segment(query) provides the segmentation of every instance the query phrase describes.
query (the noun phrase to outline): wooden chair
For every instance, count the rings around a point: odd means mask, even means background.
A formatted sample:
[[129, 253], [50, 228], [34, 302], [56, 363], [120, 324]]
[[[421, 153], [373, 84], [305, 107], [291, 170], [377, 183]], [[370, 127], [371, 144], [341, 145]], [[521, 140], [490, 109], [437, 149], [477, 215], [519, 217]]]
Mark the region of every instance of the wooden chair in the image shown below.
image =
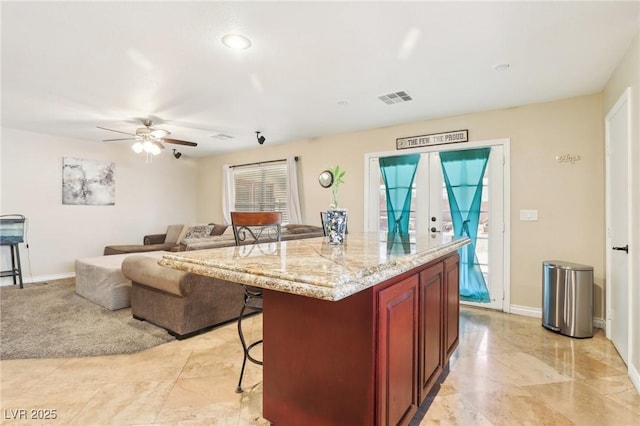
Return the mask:
[[[232, 227], [233, 229], [235, 240], [237, 246], [249, 244], [254, 244], [266, 242], [280, 241], [281, 235], [281, 212], [231, 212]], [[257, 313], [262, 312], [262, 289], [255, 287], [244, 285], [244, 302], [238, 320], [238, 331], [243, 350], [244, 357], [236, 393], [243, 393], [242, 382], [247, 360], [257, 364], [262, 365], [262, 361], [253, 358], [250, 353], [251, 349], [263, 342], [262, 339], [247, 345], [242, 328], [242, 321], [244, 316], [249, 313]]]

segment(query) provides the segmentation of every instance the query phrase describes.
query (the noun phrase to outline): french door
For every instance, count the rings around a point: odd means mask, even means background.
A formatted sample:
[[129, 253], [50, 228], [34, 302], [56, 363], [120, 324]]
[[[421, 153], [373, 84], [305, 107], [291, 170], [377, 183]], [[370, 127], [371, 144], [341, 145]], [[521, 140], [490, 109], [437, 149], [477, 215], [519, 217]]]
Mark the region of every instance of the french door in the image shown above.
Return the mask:
[[[504, 202], [508, 194], [508, 161], [508, 140], [500, 140], [481, 143], [464, 144], [466, 149], [488, 147], [491, 151], [483, 181], [483, 192], [476, 250], [477, 260], [488, 287], [490, 300], [488, 303], [460, 302], [466, 304], [504, 311], [508, 311], [509, 302], [508, 281], [508, 254], [504, 251], [508, 242], [506, 221], [508, 220], [508, 202]], [[429, 233], [433, 239], [442, 238], [445, 242], [453, 237], [453, 224], [439, 156], [439, 152], [454, 149], [450, 146], [438, 146], [422, 151], [412, 189], [411, 214], [409, 224], [409, 232]], [[388, 231], [384, 183], [380, 175], [379, 158], [394, 155], [404, 155], [397, 152], [367, 155], [367, 182], [365, 218], [365, 231]]]

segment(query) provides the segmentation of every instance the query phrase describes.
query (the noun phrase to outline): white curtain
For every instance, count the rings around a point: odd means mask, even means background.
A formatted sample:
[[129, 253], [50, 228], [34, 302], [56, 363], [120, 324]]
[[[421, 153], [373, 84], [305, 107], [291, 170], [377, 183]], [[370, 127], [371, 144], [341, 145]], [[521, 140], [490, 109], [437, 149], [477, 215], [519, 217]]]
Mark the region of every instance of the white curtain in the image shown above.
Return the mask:
[[302, 223], [302, 218], [300, 204], [298, 185], [296, 162], [294, 157], [288, 157], [287, 162], [288, 192], [287, 190], [288, 197], [287, 204], [288, 202], [289, 223], [294, 224]]
[[233, 168], [229, 165], [223, 165], [222, 170], [222, 202], [223, 216], [226, 224], [231, 224], [231, 218], [230, 213], [234, 208], [234, 204], [235, 196], [234, 192], [233, 175]]

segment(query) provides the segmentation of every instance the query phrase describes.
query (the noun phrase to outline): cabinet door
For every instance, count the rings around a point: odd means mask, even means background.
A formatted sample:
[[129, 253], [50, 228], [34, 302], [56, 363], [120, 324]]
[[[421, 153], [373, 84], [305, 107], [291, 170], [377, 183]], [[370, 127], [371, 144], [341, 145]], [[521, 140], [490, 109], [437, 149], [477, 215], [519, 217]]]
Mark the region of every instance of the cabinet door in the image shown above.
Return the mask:
[[377, 353], [378, 378], [377, 383], [377, 424], [384, 425], [407, 425], [417, 410], [418, 400], [418, 363], [417, 359], [418, 349], [418, 276], [415, 275], [379, 291], [377, 295], [379, 338]]
[[420, 296], [419, 315], [420, 319], [419, 338], [419, 381], [420, 388], [419, 401], [422, 402], [442, 372], [444, 351], [443, 346], [443, 302], [443, 283], [444, 267], [442, 261], [432, 266], [420, 273]]
[[448, 360], [458, 345], [459, 331], [459, 257], [457, 253], [445, 259], [444, 264], [444, 284], [445, 290], [444, 305], [445, 313], [444, 311], [445, 325], [444, 329], [445, 349], [444, 359]]

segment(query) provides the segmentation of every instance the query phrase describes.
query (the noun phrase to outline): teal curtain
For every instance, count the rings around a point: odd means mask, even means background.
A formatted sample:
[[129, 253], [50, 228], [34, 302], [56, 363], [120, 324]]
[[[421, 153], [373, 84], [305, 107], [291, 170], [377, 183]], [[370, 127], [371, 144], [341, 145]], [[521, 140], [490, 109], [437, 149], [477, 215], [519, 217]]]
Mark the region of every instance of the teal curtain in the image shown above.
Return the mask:
[[475, 302], [489, 302], [490, 298], [486, 283], [477, 260], [476, 250], [477, 236], [482, 198], [483, 180], [491, 148], [481, 148], [481, 149], [441, 152], [440, 156], [452, 217], [454, 236], [468, 236], [472, 243], [460, 249], [460, 299]]
[[402, 155], [401, 156], [385, 157], [380, 158], [380, 167], [385, 185], [386, 199], [388, 215], [388, 231], [391, 233], [408, 234], [409, 230], [409, 223], [412, 192], [411, 189], [416, 172], [418, 163], [420, 159], [420, 154]]

